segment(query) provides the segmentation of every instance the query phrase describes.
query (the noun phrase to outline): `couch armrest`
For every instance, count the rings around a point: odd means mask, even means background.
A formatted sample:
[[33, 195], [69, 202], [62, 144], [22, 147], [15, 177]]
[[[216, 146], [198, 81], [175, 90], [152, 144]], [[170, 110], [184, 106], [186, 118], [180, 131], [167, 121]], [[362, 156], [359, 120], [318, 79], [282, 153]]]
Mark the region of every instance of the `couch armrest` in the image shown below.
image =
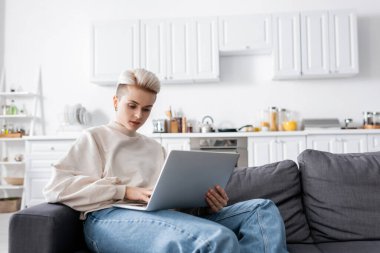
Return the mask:
[[24, 209], [16, 213], [11, 217], [9, 225], [9, 253], [49, 253], [74, 252], [83, 246], [83, 228], [82, 223], [79, 219], [80, 213], [64, 205], [44, 203]]

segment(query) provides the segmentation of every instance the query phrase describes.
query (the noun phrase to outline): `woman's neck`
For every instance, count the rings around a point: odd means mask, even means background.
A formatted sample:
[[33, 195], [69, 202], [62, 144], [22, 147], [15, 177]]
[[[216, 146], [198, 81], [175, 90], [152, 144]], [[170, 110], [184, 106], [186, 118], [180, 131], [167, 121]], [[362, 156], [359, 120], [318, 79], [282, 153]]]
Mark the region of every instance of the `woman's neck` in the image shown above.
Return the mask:
[[109, 124], [117, 130], [123, 133], [124, 134], [128, 135], [126, 136], [135, 137], [137, 135], [136, 131], [131, 131], [126, 128], [123, 124], [115, 120]]

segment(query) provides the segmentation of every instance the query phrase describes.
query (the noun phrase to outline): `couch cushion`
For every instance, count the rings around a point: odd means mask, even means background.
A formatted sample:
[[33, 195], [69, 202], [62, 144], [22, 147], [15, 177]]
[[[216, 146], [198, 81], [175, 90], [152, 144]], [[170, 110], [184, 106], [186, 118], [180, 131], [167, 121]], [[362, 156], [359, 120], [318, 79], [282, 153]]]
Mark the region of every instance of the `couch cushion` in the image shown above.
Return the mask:
[[320, 249], [322, 253], [378, 253], [379, 251], [380, 245], [380, 241], [349, 241], [345, 242], [338, 242], [320, 243], [315, 245]]
[[303, 243], [305, 244], [287, 244], [287, 249], [289, 253], [323, 253], [316, 245], [312, 244], [307, 244]]
[[313, 150], [305, 150], [298, 158], [301, 173], [305, 211], [311, 231], [312, 236], [315, 242], [341, 241], [354, 240], [367, 240], [380, 239], [380, 152], [349, 154], [335, 154]]
[[232, 175], [226, 187], [226, 191], [230, 198], [229, 205], [241, 201], [257, 198], [271, 199], [278, 207], [284, 221], [286, 230], [287, 242], [306, 242], [310, 241], [310, 233], [303, 210], [301, 196], [299, 173], [298, 168], [296, 163], [290, 160], [283, 161], [258, 167], [241, 168], [237, 168]]

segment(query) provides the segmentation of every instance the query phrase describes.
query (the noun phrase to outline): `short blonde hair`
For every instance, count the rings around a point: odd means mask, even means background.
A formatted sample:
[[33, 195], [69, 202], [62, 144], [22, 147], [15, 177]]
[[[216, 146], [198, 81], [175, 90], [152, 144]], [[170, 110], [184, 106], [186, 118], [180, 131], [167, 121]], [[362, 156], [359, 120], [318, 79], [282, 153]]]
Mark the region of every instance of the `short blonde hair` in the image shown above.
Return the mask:
[[128, 85], [135, 85], [141, 88], [152, 92], [156, 94], [159, 93], [160, 89], [160, 82], [156, 75], [153, 73], [147, 70], [143, 69], [135, 69], [133, 70], [127, 70], [122, 72], [119, 77], [117, 86], [116, 95], [119, 96], [125, 93], [127, 89]]

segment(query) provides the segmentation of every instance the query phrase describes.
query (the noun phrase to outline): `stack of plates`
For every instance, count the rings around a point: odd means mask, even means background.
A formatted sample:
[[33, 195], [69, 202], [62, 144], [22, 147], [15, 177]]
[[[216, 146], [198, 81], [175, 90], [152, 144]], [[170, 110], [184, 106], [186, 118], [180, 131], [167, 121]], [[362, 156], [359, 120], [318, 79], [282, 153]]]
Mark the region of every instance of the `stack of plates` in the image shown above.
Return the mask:
[[64, 120], [66, 124], [70, 125], [74, 125], [78, 124], [82, 125], [86, 125], [89, 123], [90, 119], [90, 115], [86, 110], [81, 104], [76, 104], [74, 105], [66, 105], [64, 108]]

